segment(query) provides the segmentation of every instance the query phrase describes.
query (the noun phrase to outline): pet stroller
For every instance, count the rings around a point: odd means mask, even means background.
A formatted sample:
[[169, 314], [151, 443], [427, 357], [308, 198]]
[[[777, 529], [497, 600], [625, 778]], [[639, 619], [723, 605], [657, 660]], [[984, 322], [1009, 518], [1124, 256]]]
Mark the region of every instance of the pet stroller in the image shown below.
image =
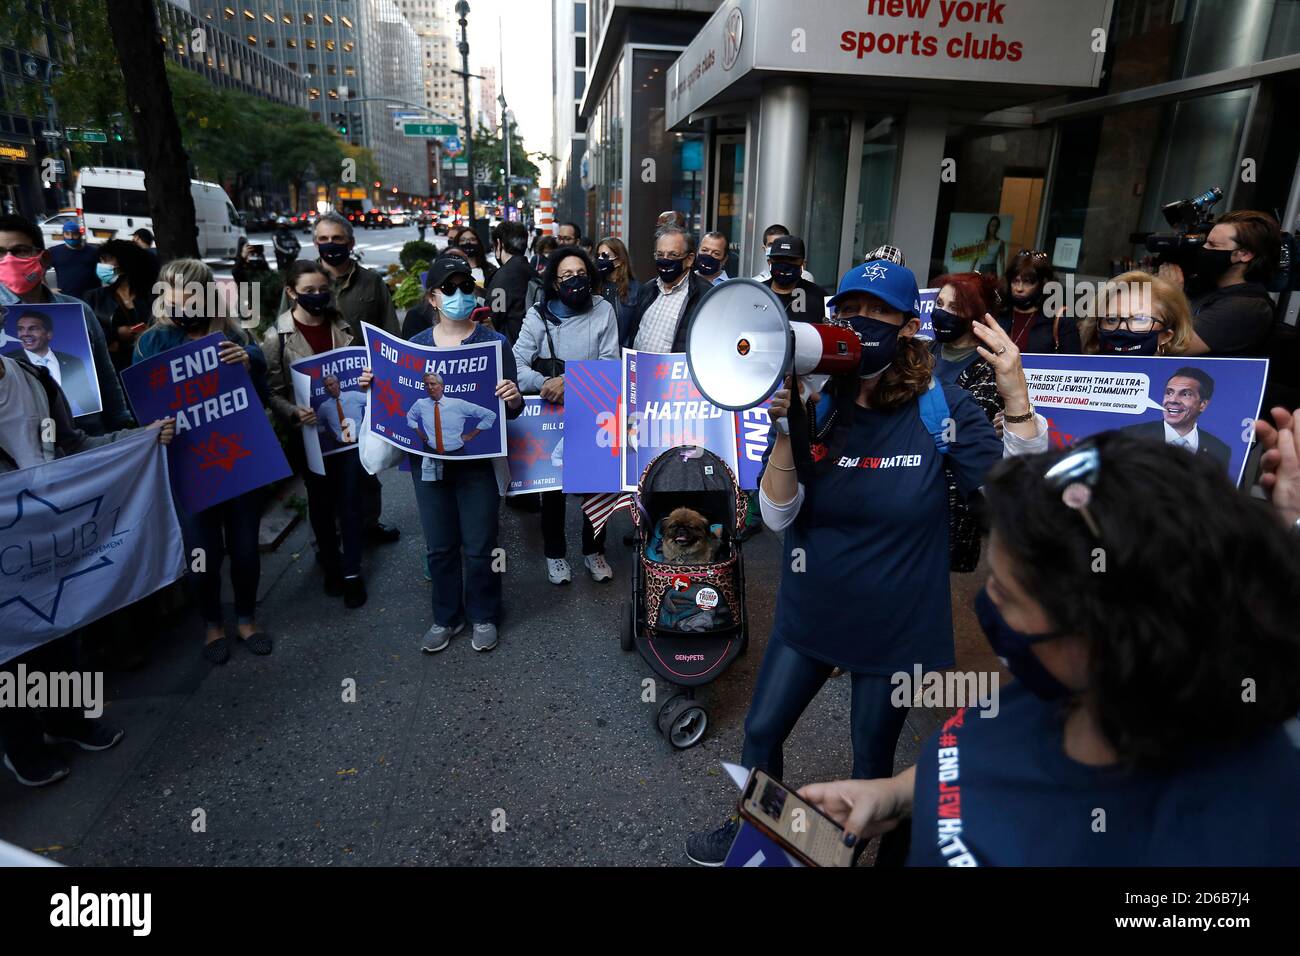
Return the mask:
[[[746, 517], [746, 499], [728, 465], [708, 450], [693, 446], [677, 446], [658, 455], [645, 470], [640, 480], [633, 517], [637, 532], [637, 560], [633, 562], [632, 595], [623, 607], [621, 645], [624, 651], [635, 649], [660, 678], [685, 690], [669, 693], [655, 711], [655, 727], [677, 750], [692, 747], [702, 739], [708, 723], [707, 711], [695, 699], [694, 688], [714, 681], [745, 650], [748, 639], [742, 554], [736, 536]], [[670, 565], [662, 558], [660, 524], [677, 507], [690, 507], [704, 516], [714, 533], [720, 525], [719, 550], [713, 563]]]

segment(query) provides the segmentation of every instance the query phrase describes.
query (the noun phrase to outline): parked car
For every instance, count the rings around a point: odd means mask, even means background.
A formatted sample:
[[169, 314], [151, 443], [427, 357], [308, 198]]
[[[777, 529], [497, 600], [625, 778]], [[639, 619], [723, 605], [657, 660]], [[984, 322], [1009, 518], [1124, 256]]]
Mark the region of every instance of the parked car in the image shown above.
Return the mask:
[[391, 226], [398, 227], [407, 225], [410, 221], [407, 213], [402, 210], [395, 210], [388, 214]]

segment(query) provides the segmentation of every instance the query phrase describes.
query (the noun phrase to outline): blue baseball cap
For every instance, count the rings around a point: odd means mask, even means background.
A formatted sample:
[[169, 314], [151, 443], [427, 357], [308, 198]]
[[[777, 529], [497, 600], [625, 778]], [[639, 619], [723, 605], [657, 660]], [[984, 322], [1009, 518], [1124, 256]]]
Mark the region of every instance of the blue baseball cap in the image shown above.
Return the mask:
[[874, 260], [856, 266], [846, 273], [840, 281], [836, 295], [830, 299], [828, 305], [834, 307], [847, 293], [864, 292], [879, 298], [891, 307], [909, 315], [920, 316], [919, 290], [915, 276], [910, 269], [886, 260]]
[[65, 234], [75, 234], [80, 235], [83, 231], [81, 224], [76, 220], [65, 221], [62, 227], [62, 232]]

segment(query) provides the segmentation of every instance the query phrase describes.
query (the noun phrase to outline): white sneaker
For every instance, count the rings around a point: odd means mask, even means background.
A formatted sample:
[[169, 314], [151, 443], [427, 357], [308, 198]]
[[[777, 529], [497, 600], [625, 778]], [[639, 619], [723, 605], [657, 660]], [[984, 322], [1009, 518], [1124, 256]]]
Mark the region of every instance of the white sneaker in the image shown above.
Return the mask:
[[594, 581], [599, 582], [611, 580], [613, 576], [613, 572], [604, 554], [585, 555], [584, 562]]
[[559, 585], [567, 583], [572, 580], [572, 574], [570, 566], [566, 559], [552, 559], [548, 558], [547, 563], [548, 575], [549, 581], [553, 584]]

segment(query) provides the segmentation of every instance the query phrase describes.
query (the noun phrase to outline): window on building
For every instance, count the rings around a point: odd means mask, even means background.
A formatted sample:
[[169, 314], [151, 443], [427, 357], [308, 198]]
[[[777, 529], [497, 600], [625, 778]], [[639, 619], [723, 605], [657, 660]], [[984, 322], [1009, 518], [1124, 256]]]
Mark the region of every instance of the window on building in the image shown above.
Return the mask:
[[255, 46], [257, 45], [257, 39], [255, 35], [250, 34], [245, 38], [250, 45]]
[[291, 13], [283, 13], [281, 17], [283, 23], [288, 25], [292, 25], [293, 21]]
[[353, 52], [354, 47], [354, 43], [351, 41], [347, 41], [342, 45], [343, 52]]
[[581, 100], [585, 86], [585, 70], [575, 70], [575, 78], [574, 95], [576, 99]]
[[356, 72], [355, 67], [351, 66], [344, 66], [344, 76], [351, 77], [356, 76]]
[[302, 20], [303, 24], [308, 25], [313, 24], [315, 19], [313, 13], [308, 12], [302, 15]]
[[334, 25], [334, 19], [332, 15], [328, 14], [322, 14], [322, 17], [325, 24], [330, 25]]
[[336, 44], [334, 40], [330, 39], [325, 41], [325, 48], [329, 51], [334, 51]]
[[297, 43], [296, 38], [291, 37], [286, 39], [285, 43], [287, 48], [292, 49], [297, 49]]
[[305, 42], [307, 49], [312, 50], [317, 49], [317, 40], [308, 38]]
[[586, 61], [586, 37], [575, 37], [575, 66], [579, 68], [585, 68], [587, 64]]
[[336, 65], [332, 64], [328, 64], [326, 68], [326, 75], [333, 76], [337, 75], [337, 69]]
[[245, 9], [243, 11], [243, 15], [246, 20], [252, 21], [256, 20], [256, 16], [251, 10]]
[[267, 37], [264, 45], [268, 48], [274, 48], [278, 45], [275, 37]]
[[346, 16], [341, 15], [339, 19], [342, 24], [349, 29], [353, 29], [354, 24], [350, 18]]
[[587, 7], [585, 3], [579, 2], [574, 4], [574, 29], [576, 33], [587, 33], [586, 23]]

